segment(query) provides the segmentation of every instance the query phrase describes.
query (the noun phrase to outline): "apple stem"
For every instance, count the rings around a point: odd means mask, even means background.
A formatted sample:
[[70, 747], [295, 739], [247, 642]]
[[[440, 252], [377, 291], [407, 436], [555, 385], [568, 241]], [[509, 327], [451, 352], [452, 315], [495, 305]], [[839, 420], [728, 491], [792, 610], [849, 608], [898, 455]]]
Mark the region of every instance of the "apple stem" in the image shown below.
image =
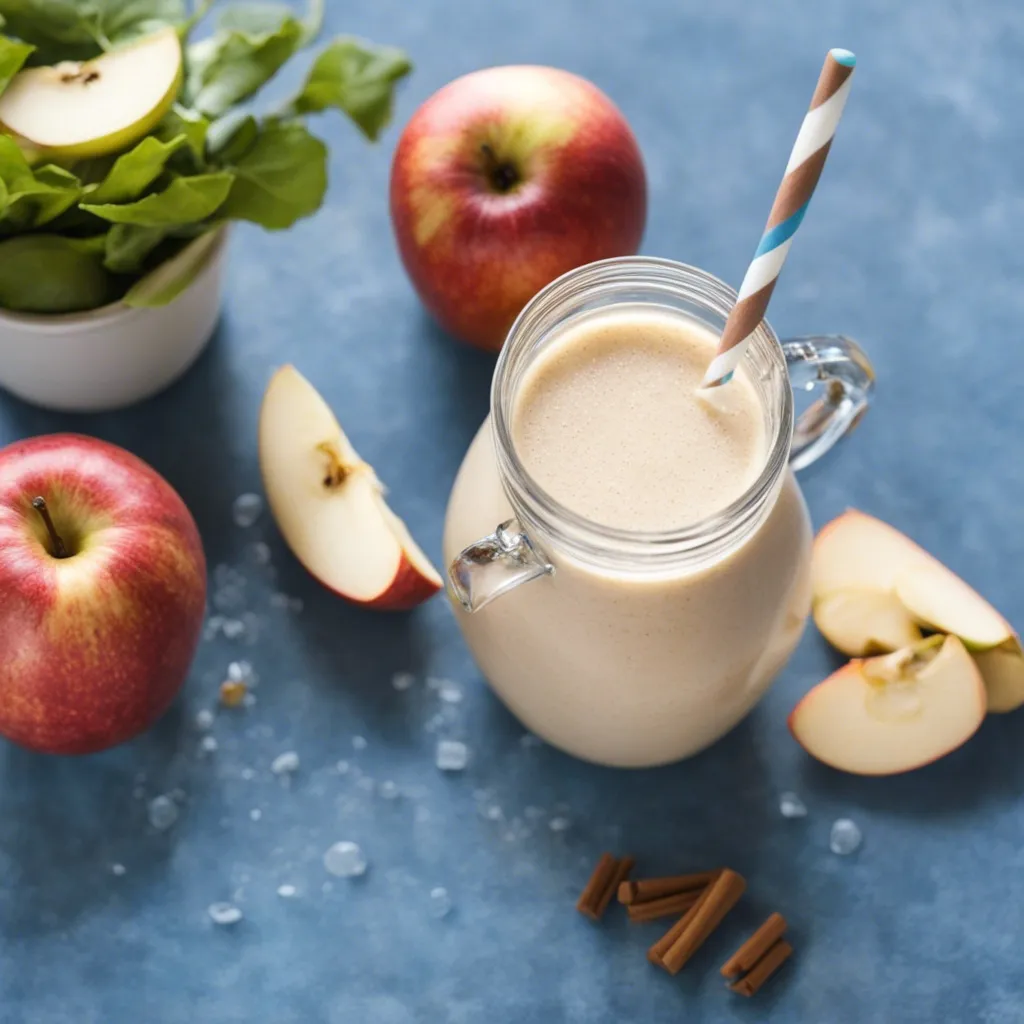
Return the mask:
[[52, 545], [52, 554], [56, 557], [62, 559], [70, 556], [63, 541], [55, 527], [45, 500], [41, 495], [32, 500], [32, 506], [41, 516], [47, 529]]
[[480, 149], [483, 159], [485, 172], [496, 191], [503, 194], [509, 192], [520, 180], [520, 176], [514, 165], [508, 161], [499, 160], [492, 146], [487, 142], [480, 144]]

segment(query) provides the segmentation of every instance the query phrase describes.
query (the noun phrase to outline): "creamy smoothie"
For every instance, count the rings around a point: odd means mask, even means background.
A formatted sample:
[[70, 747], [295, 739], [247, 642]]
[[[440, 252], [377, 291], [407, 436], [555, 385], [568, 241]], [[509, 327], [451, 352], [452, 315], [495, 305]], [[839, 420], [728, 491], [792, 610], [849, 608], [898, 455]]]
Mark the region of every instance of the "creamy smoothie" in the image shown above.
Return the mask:
[[[561, 551], [555, 539], [533, 537], [554, 566], [554, 573], [513, 590], [473, 614], [458, 611], [463, 632], [484, 674], [514, 713], [547, 740], [582, 757], [608, 764], [638, 766], [670, 761], [696, 752], [732, 727], [758, 699], [798, 642], [809, 607], [809, 521], [797, 486], [787, 470], [770, 512], [752, 535], [694, 564], [666, 564], [636, 572], [608, 569]], [[727, 386], [703, 395], [698, 388], [717, 341], [713, 331], [684, 314], [651, 306], [623, 306], [572, 321], [534, 357], [518, 384], [510, 423], [514, 448], [528, 474], [555, 500], [594, 523], [631, 531], [671, 531], [723, 511], [754, 483], [764, 467], [770, 444], [759, 394], [743, 371]], [[446, 526], [445, 555], [448, 560], [514, 514], [500, 482], [489, 422], [472, 444], [453, 489]]]

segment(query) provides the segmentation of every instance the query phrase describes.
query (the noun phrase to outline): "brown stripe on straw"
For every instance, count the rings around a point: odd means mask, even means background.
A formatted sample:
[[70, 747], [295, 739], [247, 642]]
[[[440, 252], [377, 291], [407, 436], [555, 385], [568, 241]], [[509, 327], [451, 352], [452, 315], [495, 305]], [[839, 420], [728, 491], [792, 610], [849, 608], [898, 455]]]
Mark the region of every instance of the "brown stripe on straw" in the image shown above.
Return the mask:
[[812, 98], [809, 109], [812, 110], [821, 105], [834, 95], [854, 71], [854, 67], [842, 64], [835, 60], [830, 51], [826, 56], [822, 71]]
[[746, 337], [754, 331], [763, 318], [778, 278], [777, 276], [759, 290], [737, 303], [729, 315], [718, 346], [717, 353], [721, 354], [741, 343]]
[[809, 201], [820, 178], [832, 141], [831, 139], [784, 178], [776, 195], [766, 226], [765, 231], [770, 230], [790, 217]]

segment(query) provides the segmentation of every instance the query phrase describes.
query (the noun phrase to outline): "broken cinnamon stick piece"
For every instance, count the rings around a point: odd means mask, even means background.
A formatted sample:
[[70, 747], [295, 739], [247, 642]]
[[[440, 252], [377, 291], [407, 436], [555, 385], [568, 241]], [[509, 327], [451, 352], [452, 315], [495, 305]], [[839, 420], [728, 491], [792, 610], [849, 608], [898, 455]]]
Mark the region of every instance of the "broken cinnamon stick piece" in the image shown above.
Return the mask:
[[661, 958], [663, 967], [673, 975], [679, 972], [686, 963], [707, 939], [740, 898], [746, 887], [745, 880], [734, 871], [727, 869], [707, 888], [700, 902], [693, 908], [696, 912]]
[[700, 890], [713, 881], [722, 870], [716, 870], [684, 875], [662, 877], [646, 879], [625, 883], [618, 887], [618, 901], [624, 905], [652, 900], [689, 891]]
[[757, 930], [729, 959], [721, 968], [721, 974], [727, 978], [734, 978], [751, 970], [786, 931], [787, 923], [784, 917], [778, 913], [772, 913]]
[[730, 990], [746, 997], [753, 996], [790, 956], [793, 951], [791, 945], [783, 939], [779, 939], [774, 944], [756, 964], [746, 976], [740, 980], [729, 985]]
[[627, 910], [630, 921], [636, 923], [650, 921], [680, 914], [688, 910], [700, 899], [701, 891], [695, 890], [675, 894], [656, 899], [628, 905]]
[[625, 880], [635, 864], [634, 858], [627, 856], [617, 861], [607, 885], [600, 895], [594, 908], [597, 920], [602, 917], [621, 883]]
[[711, 887], [709, 886], [701, 892], [696, 903], [656, 942], [650, 948], [647, 955], [649, 961], [663, 967], [663, 957], [677, 940], [692, 920], [707, 898]]
[[606, 890], [610, 887], [610, 883], [618, 862], [610, 853], [605, 852], [600, 857], [576, 904], [576, 910], [593, 920], [598, 920], [597, 904]]

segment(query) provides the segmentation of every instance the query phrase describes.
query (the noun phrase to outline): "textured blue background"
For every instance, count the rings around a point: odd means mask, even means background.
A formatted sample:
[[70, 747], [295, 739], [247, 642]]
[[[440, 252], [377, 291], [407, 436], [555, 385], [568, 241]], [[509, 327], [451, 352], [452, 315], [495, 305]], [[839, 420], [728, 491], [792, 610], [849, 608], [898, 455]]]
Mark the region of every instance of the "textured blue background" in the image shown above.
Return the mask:
[[[779, 334], [843, 329], [870, 348], [880, 376], [879, 400], [856, 437], [803, 481], [816, 524], [854, 503], [909, 531], [992, 598], [1018, 626], [1024, 622], [1021, 432], [1024, 110], [1024, 11], [1019, 4], [793, 0], [526, 0], [502, 5], [461, 0], [380, 0], [360, 5], [329, 2], [328, 27], [406, 46], [418, 64], [385, 142], [371, 151], [337, 120], [321, 124], [333, 143], [331, 199], [319, 216], [284, 236], [236, 233], [225, 314], [216, 342], [188, 378], [141, 409], [90, 418], [49, 415], [0, 397], [0, 441], [61, 429], [78, 429], [125, 445], [153, 463], [181, 492], [197, 516], [212, 564], [242, 562], [245, 545], [262, 536], [271, 546], [279, 580], [250, 566], [249, 605], [266, 624], [255, 646], [207, 641], [183, 696], [154, 731], [121, 749], [79, 761], [0, 748], [0, 1021], [39, 1024], [234, 1022], [381, 1024], [565, 1021], [1008, 1022], [1024, 1020], [1019, 874], [1024, 868], [1024, 714], [988, 720], [966, 749], [909, 777], [863, 781], [812, 764], [786, 733], [785, 714], [834, 661], [813, 629], [767, 699], [729, 738], [687, 764], [638, 774], [599, 769], [520, 743], [521, 729], [479, 682], [442, 599], [405, 618], [365, 614], [322, 593], [291, 559], [270, 521], [242, 534], [231, 525], [231, 498], [259, 486], [255, 439], [257, 404], [271, 368], [291, 359], [318, 384], [430, 553], [438, 558], [445, 498], [463, 451], [485, 413], [491, 359], [455, 345], [427, 321], [398, 264], [386, 212], [387, 163], [399, 128], [423, 98], [457, 74], [494, 63], [540, 61], [590, 76], [621, 105], [641, 140], [652, 191], [645, 253], [679, 257], [737, 283], [760, 230], [825, 49], [848, 45], [861, 57], [854, 91], [825, 175], [772, 305]], [[595, 929], [571, 910], [590, 863], [604, 847], [633, 850], [650, 872], [730, 863], [750, 878], [749, 896], [684, 974], [672, 980], [643, 959], [651, 934], [614, 919]], [[741, 1002], [722, 989], [716, 968], [752, 925], [776, 907], [791, 917], [797, 958], [756, 1001]], [[435, 698], [422, 687], [400, 695], [388, 683], [397, 669], [454, 678], [468, 693], [448, 731], [462, 732], [474, 756], [463, 777], [442, 777], [433, 766]], [[227, 662], [248, 656], [262, 677], [255, 708], [217, 717], [218, 754], [198, 759], [194, 712], [210, 704]], [[323, 891], [322, 850], [342, 837], [360, 841], [372, 863], [365, 880]], [[145, 799], [178, 786], [188, 794], [178, 826], [160, 835], [146, 825]], [[389, 804], [331, 768], [339, 757], [413, 792]], [[866, 834], [858, 855], [842, 860], [827, 851], [829, 824], [849, 814]], [[213, 927], [205, 907], [237, 891], [246, 919], [232, 930]], [[565, 834], [513, 825], [529, 804], [572, 820]], [[272, 757], [293, 748], [303, 767], [288, 789], [268, 771]], [[776, 799], [786, 788], [800, 792], [811, 810], [804, 821], [782, 821]], [[427, 894], [435, 884], [449, 888], [457, 908], [446, 921], [430, 919]], [[273, 588], [305, 599], [302, 615], [269, 607]], [[274, 895], [281, 882], [300, 888], [294, 901]], [[477, 807], [500, 806], [503, 820], [491, 821]]]

